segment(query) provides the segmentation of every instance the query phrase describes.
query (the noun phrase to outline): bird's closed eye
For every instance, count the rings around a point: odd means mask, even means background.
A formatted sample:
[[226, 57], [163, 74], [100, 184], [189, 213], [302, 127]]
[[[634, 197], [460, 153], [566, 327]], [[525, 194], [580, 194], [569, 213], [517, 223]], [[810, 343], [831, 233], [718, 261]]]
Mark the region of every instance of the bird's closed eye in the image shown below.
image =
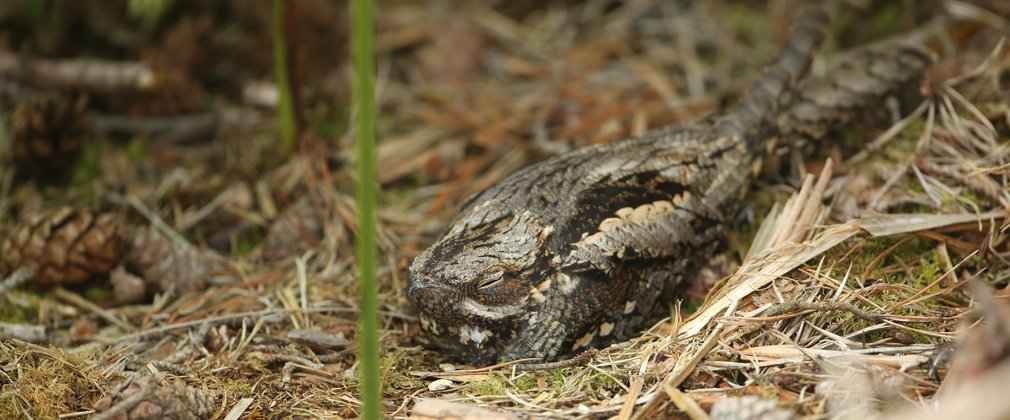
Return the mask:
[[481, 290], [493, 287], [501, 283], [504, 278], [501, 273], [496, 273], [486, 276], [481, 282], [478, 287], [478, 290]]

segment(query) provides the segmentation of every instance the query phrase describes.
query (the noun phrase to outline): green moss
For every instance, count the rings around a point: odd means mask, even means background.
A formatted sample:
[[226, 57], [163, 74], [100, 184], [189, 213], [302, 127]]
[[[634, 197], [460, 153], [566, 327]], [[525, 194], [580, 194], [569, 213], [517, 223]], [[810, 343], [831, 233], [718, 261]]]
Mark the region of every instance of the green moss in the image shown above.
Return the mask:
[[[919, 258], [935, 252], [936, 243], [929, 239], [917, 237], [909, 240], [896, 249], [889, 253], [875, 265], [874, 269], [868, 274], [868, 279], [873, 279], [889, 281], [904, 281], [904, 279], [897, 278], [892, 274], [888, 274], [886, 268], [891, 266], [898, 262], [909, 264], [919, 260]], [[893, 246], [905, 237], [899, 236], [890, 236], [879, 238], [869, 238], [855, 245], [859, 249], [854, 252], [850, 253], [851, 248], [839, 247], [832, 251], [832, 257], [828, 260], [838, 260], [848, 253], [852, 264], [851, 275], [860, 276], [873, 260]], [[834, 267], [834, 271], [827, 274], [834, 276], [844, 276], [847, 265], [838, 264]]]
[[860, 130], [853, 128], [846, 127], [841, 129], [837, 135], [839, 138], [838, 143], [845, 151], [850, 152], [858, 151], [864, 149], [868, 140], [866, 135], [865, 130]]
[[864, 44], [889, 37], [901, 28], [899, 24], [902, 16], [915, 11], [902, 2], [867, 2], [868, 6], [860, 7], [842, 7], [832, 23], [833, 33], [832, 39], [844, 41], [843, 46], [858, 45]]
[[[917, 272], [918, 276], [914, 279], [912, 284], [918, 289], [924, 288], [934, 281], [946, 271], [946, 265], [938, 250], [934, 250], [931, 252], [925, 253], [919, 258], [920, 266]], [[933, 286], [931, 291], [938, 290], [938, 286]]]
[[682, 302], [681, 313], [685, 316], [691, 315], [697, 311], [704, 304], [705, 300], [704, 298], [700, 298], [696, 299], [688, 299]]
[[589, 378], [587, 386], [592, 394], [597, 397], [604, 397], [612, 395], [622, 389], [621, 384], [616, 381], [610, 376], [599, 373]]
[[[861, 281], [876, 281], [905, 286], [899, 289], [885, 288], [863, 296], [881, 307], [890, 308], [905, 300], [916, 291], [925, 289], [946, 272], [946, 263], [934, 240], [896, 235], [882, 238], [869, 238], [848, 247], [838, 247], [830, 252], [827, 261], [837, 261], [833, 267], [821, 268], [831, 278], [841, 279], [852, 262], [850, 281], [855, 281], [853, 276], [861, 277], [871, 263], [883, 253], [887, 253]], [[825, 324], [828, 329], [844, 335], [871, 326], [870, 322], [860, 319], [846, 311], [831, 311], [812, 314], [812, 322]], [[915, 304], [894, 309], [891, 313], [897, 315], [922, 315], [923, 310], [938, 309], [944, 305], [937, 299], [926, 299]], [[896, 330], [881, 330], [868, 333], [862, 341], [874, 341], [890, 337]], [[900, 331], [918, 343], [930, 343], [930, 337], [908, 331]], [[907, 324], [912, 328], [935, 330], [937, 326]], [[857, 306], [873, 311], [872, 306], [854, 301]], [[933, 284], [925, 293], [937, 291], [942, 286]], [[890, 248], [903, 239], [903, 244], [888, 252]]]
[[566, 381], [568, 377], [574, 374], [574, 369], [568, 368], [562, 369], [556, 369], [548, 371], [547, 376], [548, 385], [552, 387], [561, 387]]
[[895, 32], [898, 26], [897, 24], [902, 14], [901, 5], [896, 3], [891, 3], [883, 6], [874, 14], [872, 20], [874, 27], [878, 30], [879, 34], [878, 37], [882, 39], [883, 38], [889, 36]]
[[[547, 389], [557, 390], [563, 387], [568, 379], [577, 373], [577, 368], [557, 368], [539, 372], [529, 372], [516, 378], [513, 382], [516, 390], [528, 393], [540, 390], [539, 381], [543, 378]], [[593, 388], [593, 382], [588, 385]]]
[[246, 229], [236, 233], [233, 233], [230, 238], [231, 248], [231, 252], [234, 254], [244, 254], [250, 252], [261, 242], [265, 235], [265, 231], [258, 225], [254, 225], [250, 229]]
[[107, 302], [113, 300], [113, 290], [105, 284], [93, 284], [83, 291], [83, 297], [89, 301], [94, 302]]
[[39, 309], [38, 298], [34, 293], [18, 293], [19, 303], [12, 302], [8, 296], [0, 297], [0, 321], [11, 323], [28, 323], [33, 322]]
[[[910, 338], [912, 344], [936, 344], [933, 338], [927, 335], [911, 331], [903, 330], [901, 332]], [[920, 323], [911, 323], [906, 325], [911, 328], [928, 331], [937, 331], [937, 325], [933, 325]]]
[[488, 377], [480, 381], [470, 383], [465, 389], [469, 395], [478, 396], [500, 396], [505, 395], [505, 391], [507, 386], [507, 382], [504, 377], [498, 374], [490, 374]]
[[414, 200], [414, 196], [416, 192], [416, 188], [420, 186], [420, 182], [417, 178], [413, 180], [390, 188], [383, 189], [382, 193], [379, 197], [380, 207], [395, 206], [405, 202], [410, 202]]
[[970, 189], [964, 188], [959, 188], [954, 195], [941, 193], [941, 209], [948, 212], [962, 212], [966, 210], [971, 211], [972, 207], [966, 203], [972, 203], [981, 208], [987, 208], [995, 204], [992, 200], [985, 196], [980, 195]]
[[417, 359], [411, 354], [401, 349], [397, 348], [387, 354], [381, 359], [380, 372], [382, 376], [383, 392], [387, 394], [396, 394], [398, 390], [413, 389], [419, 388], [424, 386], [424, 382], [419, 378], [405, 374], [418, 365]]
[[253, 370], [264, 373], [268, 373], [263, 362], [256, 358], [249, 358], [246, 362], [248, 367]]
[[314, 128], [315, 132], [324, 139], [336, 139], [344, 135], [348, 129], [348, 122], [346, 116], [350, 113], [344, 105], [339, 100], [332, 104], [318, 104], [308, 112], [309, 125]]
[[135, 137], [126, 145], [125, 150], [126, 155], [130, 162], [136, 164], [144, 164], [147, 160], [146, 150], [144, 145], [143, 138], [139, 137]]
[[513, 382], [517, 390], [524, 392], [528, 392], [536, 390], [538, 387], [537, 380], [538, 376], [537, 376], [532, 373], [528, 372], [514, 379]]
[[764, 15], [755, 11], [751, 6], [738, 4], [731, 6], [728, 15], [730, 23], [738, 32], [748, 44], [755, 45], [761, 44], [771, 37], [771, 26], [768, 20], [764, 18], [755, 18], [755, 17]]
[[248, 394], [252, 392], [252, 387], [248, 384], [232, 380], [229, 380], [225, 385], [226, 388], [234, 392], [241, 394]]
[[83, 143], [81, 155], [73, 171], [72, 180], [74, 184], [81, 184], [97, 178], [101, 174], [100, 153], [101, 149], [100, 142], [94, 139], [86, 139]]

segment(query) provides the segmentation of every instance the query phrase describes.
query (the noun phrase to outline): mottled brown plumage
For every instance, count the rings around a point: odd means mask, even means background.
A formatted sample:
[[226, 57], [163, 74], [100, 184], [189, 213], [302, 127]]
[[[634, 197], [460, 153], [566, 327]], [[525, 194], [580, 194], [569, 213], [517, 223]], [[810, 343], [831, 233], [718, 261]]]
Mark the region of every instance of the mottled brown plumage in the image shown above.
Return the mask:
[[412, 262], [407, 296], [418, 310], [421, 325], [431, 341], [453, 357], [477, 364], [519, 358], [549, 359], [592, 346], [601, 346], [634, 335], [668, 312], [679, 282], [711, 257], [747, 191], [751, 175], [770, 144], [779, 138], [817, 137], [853, 118], [857, 109], [872, 105], [901, 85], [917, 78], [932, 60], [931, 55], [915, 45], [891, 45], [887, 50], [863, 51], [822, 78], [800, 82], [824, 33], [826, 15], [812, 10], [801, 19], [777, 59], [736, 105], [726, 112], [616, 142], [577, 149], [526, 167], [466, 201], [441, 238]]

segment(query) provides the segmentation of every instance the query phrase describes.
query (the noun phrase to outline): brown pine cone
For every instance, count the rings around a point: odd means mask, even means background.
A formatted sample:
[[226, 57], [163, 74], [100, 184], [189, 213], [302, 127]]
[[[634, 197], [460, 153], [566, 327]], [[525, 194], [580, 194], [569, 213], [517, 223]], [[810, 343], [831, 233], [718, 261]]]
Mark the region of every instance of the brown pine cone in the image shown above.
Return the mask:
[[[106, 415], [113, 414], [108, 418], [125, 420], [144, 419], [200, 419], [211, 418], [214, 413], [214, 400], [211, 396], [180, 382], [168, 382], [152, 376], [146, 376], [136, 379], [127, 379], [110, 393], [95, 403], [95, 410]], [[114, 414], [107, 412], [115, 410]]]
[[19, 178], [24, 179], [30, 178], [46, 182], [66, 181], [81, 154], [83, 138], [90, 130], [85, 115], [86, 100], [83, 96], [74, 100], [53, 94], [42, 94], [18, 105], [11, 116], [10, 129], [13, 163]]
[[216, 254], [185, 243], [176, 243], [161, 234], [152, 226], [136, 228], [131, 234], [131, 249], [128, 257], [129, 263], [141, 273], [148, 291], [160, 292], [173, 288], [178, 292], [203, 290], [214, 271], [220, 271], [224, 266], [221, 257]]
[[32, 215], [23, 219], [0, 244], [0, 274], [10, 273], [22, 266], [33, 268], [35, 275], [32, 285], [38, 289], [64, 285], [80, 283], [89, 279], [106, 275], [117, 263], [123, 255], [122, 228], [119, 220], [111, 213], [95, 214], [88, 210], [63, 207], [53, 211]]

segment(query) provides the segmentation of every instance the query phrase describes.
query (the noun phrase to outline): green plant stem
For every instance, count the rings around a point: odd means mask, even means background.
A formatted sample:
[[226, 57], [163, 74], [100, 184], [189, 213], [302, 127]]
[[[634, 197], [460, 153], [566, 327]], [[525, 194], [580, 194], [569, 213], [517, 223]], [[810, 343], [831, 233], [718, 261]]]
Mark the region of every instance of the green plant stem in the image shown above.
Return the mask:
[[371, 0], [351, 0], [351, 24], [352, 58], [354, 70], [354, 82], [353, 89], [356, 113], [354, 128], [357, 163], [357, 182], [356, 195], [358, 215], [358, 232], [356, 244], [361, 304], [358, 335], [359, 383], [363, 406], [362, 419], [380, 419], [381, 403], [379, 371], [378, 310], [378, 287], [376, 277], [377, 252], [375, 216], [377, 180], [374, 145], [375, 112], [374, 97], [374, 14]]
[[286, 33], [284, 0], [273, 0], [274, 59], [275, 73], [280, 95], [278, 107], [278, 116], [281, 132], [283, 149], [286, 156], [290, 156], [294, 151], [297, 132], [295, 117], [291, 78], [289, 71], [289, 51]]

